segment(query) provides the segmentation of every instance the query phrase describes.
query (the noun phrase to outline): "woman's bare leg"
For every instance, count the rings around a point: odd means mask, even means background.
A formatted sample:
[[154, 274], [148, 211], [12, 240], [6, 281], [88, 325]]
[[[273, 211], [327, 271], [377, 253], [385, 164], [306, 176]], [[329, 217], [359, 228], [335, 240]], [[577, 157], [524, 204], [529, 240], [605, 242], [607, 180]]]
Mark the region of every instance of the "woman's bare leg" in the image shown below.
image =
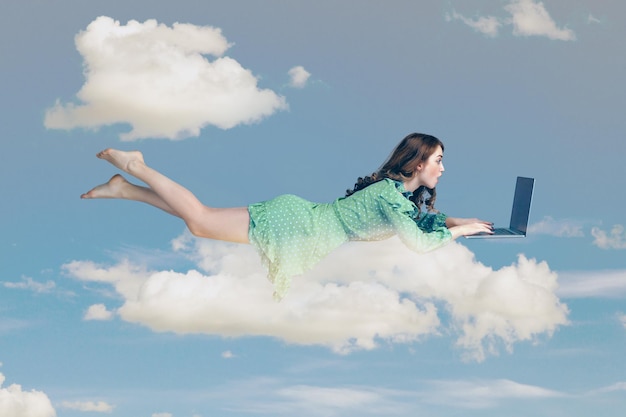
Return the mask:
[[[107, 149], [97, 154], [98, 158], [106, 160], [118, 168], [146, 183], [150, 188], [141, 187], [128, 183], [120, 177], [122, 181], [114, 177], [107, 184], [97, 187], [85, 194], [85, 198], [125, 198], [150, 204], [183, 219], [191, 232], [196, 236], [242, 243], [249, 243], [248, 237], [249, 215], [246, 207], [232, 208], [212, 208], [204, 205], [188, 190], [145, 164], [141, 153], [137, 151], [127, 152], [111, 149]], [[125, 182], [120, 188], [128, 194], [122, 197], [123, 191], [112, 197], [106, 197], [107, 193]]]
[[116, 174], [106, 183], [97, 186], [88, 192], [80, 196], [84, 199], [123, 199], [142, 202], [146, 203], [161, 209], [177, 217], [181, 217], [159, 196], [151, 189], [130, 183], [120, 175]]

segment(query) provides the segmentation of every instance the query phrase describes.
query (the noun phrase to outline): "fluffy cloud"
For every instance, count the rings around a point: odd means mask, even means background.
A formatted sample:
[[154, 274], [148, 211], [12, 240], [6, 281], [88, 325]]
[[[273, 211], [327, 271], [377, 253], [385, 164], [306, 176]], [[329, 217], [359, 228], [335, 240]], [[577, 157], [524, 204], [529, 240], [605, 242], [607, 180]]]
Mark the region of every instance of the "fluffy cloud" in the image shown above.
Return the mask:
[[253, 247], [191, 238], [185, 234], [174, 241], [174, 248], [196, 262], [198, 269], [185, 272], [149, 270], [126, 261], [106, 268], [89, 261], [75, 261], [64, 265], [65, 272], [77, 279], [110, 283], [125, 301], [117, 312], [123, 320], [144, 325], [156, 331], [216, 334], [226, 337], [251, 336], [270, 336], [295, 344], [327, 346], [339, 353], [347, 353], [357, 349], [374, 349], [381, 340], [391, 343], [408, 343], [441, 332], [440, 309], [452, 317], [443, 324], [459, 334], [457, 344], [473, 359], [482, 361], [487, 353], [496, 353], [500, 345], [510, 349], [515, 342], [534, 340], [542, 334], [550, 335], [559, 326], [567, 323], [567, 309], [555, 295], [557, 277], [546, 264], [520, 256], [516, 263], [496, 271], [477, 262], [468, 248], [456, 243], [429, 254], [419, 255], [409, 251], [396, 238], [382, 242], [355, 243], [344, 245], [320, 263], [313, 271], [295, 279], [287, 297], [280, 303], [273, 302], [271, 285], [265, 278], [265, 273]]
[[[86, 82], [76, 96], [83, 104], [57, 102], [46, 114], [44, 123], [47, 128], [68, 129], [79, 127], [92, 128], [119, 123], [131, 124], [132, 130], [121, 135], [122, 140], [133, 140], [152, 137], [176, 139], [199, 135], [201, 128], [210, 125], [225, 129], [238, 125], [256, 122], [287, 106], [285, 99], [269, 89], [258, 89], [256, 77], [236, 61], [223, 55], [230, 46], [218, 28], [176, 23], [169, 27], [150, 19], [144, 22], [130, 21], [125, 25], [102, 15], [76, 36], [76, 46], [84, 61]], [[206, 54], [216, 57], [213, 61], [207, 60]]]
[[529, 226], [528, 231], [529, 234], [543, 234], [561, 237], [584, 237], [583, 227], [583, 223], [573, 220], [557, 220], [549, 216], [546, 216], [540, 221]]
[[592, 229], [591, 233], [595, 237], [593, 244], [603, 249], [626, 249], [626, 235], [625, 231], [624, 226], [620, 225], [614, 225], [611, 230], [607, 232], [596, 227]]
[[65, 401], [60, 405], [64, 408], [76, 410], [86, 412], [92, 412], [109, 413], [113, 411], [114, 407], [106, 402], [100, 401], [96, 402], [90, 401], [79, 401], [73, 402]]
[[504, 24], [513, 26], [513, 34], [516, 36], [543, 36], [550, 39], [568, 41], [577, 39], [574, 33], [571, 29], [559, 28], [546, 10], [543, 3], [532, 0], [513, 0], [503, 8], [509, 13], [510, 17], [504, 18], [500, 18], [493, 16], [468, 18], [454, 11], [445, 17], [447, 21], [459, 20], [479, 32], [492, 37], [497, 36], [499, 30]]
[[558, 28], [556, 24], [550, 16], [542, 2], [536, 2], [533, 0], [515, 0], [504, 8], [511, 14], [511, 21], [514, 27], [514, 34], [520, 36], [545, 36], [551, 39], [568, 41], [569, 40], [575, 40], [575, 33], [569, 29], [564, 29]]
[[40, 391], [33, 390], [29, 391], [23, 391], [21, 385], [13, 384], [4, 389], [3, 385], [5, 380], [4, 374], [0, 373], [0, 416], [23, 417], [55, 417], [56, 413], [49, 399], [46, 394]]
[[91, 306], [90, 306], [85, 314], [84, 320], [110, 320], [113, 316], [113, 312], [109, 311], [104, 304], [96, 304]]
[[311, 74], [307, 71], [301, 66], [297, 66], [290, 69], [288, 73], [290, 77], [290, 86], [297, 88], [303, 88], [306, 84]]
[[618, 319], [621, 325], [626, 329], [626, 314], [622, 313], [619, 313], [618, 315]]

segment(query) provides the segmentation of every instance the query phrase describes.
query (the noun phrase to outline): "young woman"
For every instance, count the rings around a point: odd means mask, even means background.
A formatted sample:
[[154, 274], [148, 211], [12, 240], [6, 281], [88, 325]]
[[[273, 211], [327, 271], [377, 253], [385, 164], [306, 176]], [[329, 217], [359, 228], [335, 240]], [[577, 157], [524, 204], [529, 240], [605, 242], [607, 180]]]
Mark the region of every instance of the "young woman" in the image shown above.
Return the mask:
[[333, 250], [345, 242], [353, 240], [381, 240], [396, 235], [412, 250], [424, 252], [438, 248], [458, 237], [482, 232], [491, 233], [491, 223], [475, 219], [450, 218], [434, 209], [436, 185], [444, 170], [442, 162], [444, 147], [440, 140], [430, 135], [414, 133], [407, 136], [399, 143], [383, 166], [370, 176], [359, 178], [353, 190], [348, 190], [346, 196], [328, 204], [315, 204], [293, 195], [283, 195], [268, 201], [237, 208], [214, 208], [205, 206], [188, 190], [145, 164], [142, 154], [137, 151], [126, 152], [112, 149], [107, 149], [97, 154], [98, 158], [106, 160], [124, 172], [144, 182], [148, 187], [132, 184], [118, 174], [80, 197], [85, 199], [108, 198], [128, 199], [150, 204], [184, 220], [191, 233], [195, 236], [240, 243], [251, 243], [256, 247], [268, 272], [268, 277], [274, 285], [276, 299], [280, 299], [286, 294], [293, 276], [303, 274]]

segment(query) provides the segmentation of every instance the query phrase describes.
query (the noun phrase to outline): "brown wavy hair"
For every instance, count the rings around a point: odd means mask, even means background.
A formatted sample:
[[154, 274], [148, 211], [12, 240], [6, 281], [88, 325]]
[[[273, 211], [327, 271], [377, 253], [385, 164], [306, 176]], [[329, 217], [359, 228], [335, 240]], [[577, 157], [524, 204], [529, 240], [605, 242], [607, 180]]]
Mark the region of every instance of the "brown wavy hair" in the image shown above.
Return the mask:
[[[396, 147], [380, 169], [368, 176], [358, 178], [353, 189], [346, 191], [346, 197], [372, 184], [387, 178], [400, 181], [406, 181], [410, 179], [419, 163], [425, 163], [432, 154], [436, 151], [439, 145], [444, 151], [444, 144], [437, 138], [430, 135], [418, 133], [411, 133], [404, 138]], [[414, 202], [420, 211], [422, 206], [426, 206], [427, 211], [432, 212], [437, 212], [434, 206], [436, 198], [436, 189], [420, 186], [413, 194], [410, 200]]]

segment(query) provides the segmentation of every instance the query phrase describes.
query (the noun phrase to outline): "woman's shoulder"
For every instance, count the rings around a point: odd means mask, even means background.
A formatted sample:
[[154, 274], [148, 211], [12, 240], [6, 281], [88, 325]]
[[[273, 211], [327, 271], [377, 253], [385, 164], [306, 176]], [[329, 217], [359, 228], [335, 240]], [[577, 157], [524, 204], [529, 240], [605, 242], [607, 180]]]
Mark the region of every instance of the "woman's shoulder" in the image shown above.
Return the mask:
[[388, 178], [384, 178], [372, 184], [365, 188], [370, 188], [370, 190], [388, 189], [391, 190], [397, 189], [397, 185], [395, 180]]
[[398, 203], [396, 202], [405, 203], [411, 203], [403, 194], [404, 189], [401, 182], [388, 178], [384, 178], [372, 184], [362, 190], [365, 197], [366, 194], [370, 198], [377, 199], [391, 203]]

